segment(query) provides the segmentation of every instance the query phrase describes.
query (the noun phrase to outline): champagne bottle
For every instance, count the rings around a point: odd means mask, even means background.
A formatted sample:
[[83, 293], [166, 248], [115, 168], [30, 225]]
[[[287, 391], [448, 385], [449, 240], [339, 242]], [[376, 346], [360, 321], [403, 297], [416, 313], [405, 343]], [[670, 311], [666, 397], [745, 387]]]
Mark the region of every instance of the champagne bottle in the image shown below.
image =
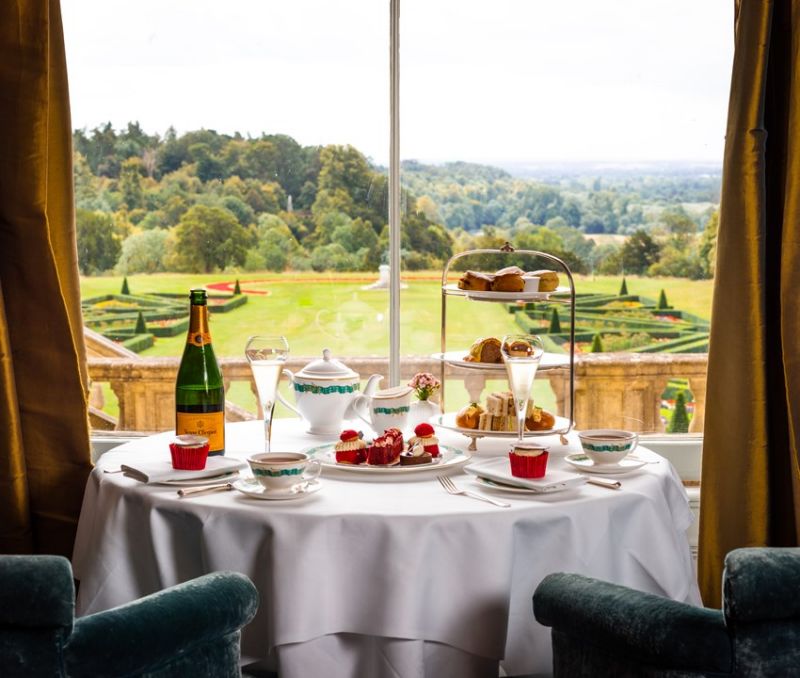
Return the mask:
[[190, 322], [186, 344], [177, 375], [175, 395], [176, 409], [176, 435], [191, 434], [203, 436], [209, 439], [209, 455], [223, 455], [225, 446], [224, 413], [225, 402], [224, 389], [221, 371], [213, 350], [209, 328], [206, 290], [193, 288], [190, 293]]

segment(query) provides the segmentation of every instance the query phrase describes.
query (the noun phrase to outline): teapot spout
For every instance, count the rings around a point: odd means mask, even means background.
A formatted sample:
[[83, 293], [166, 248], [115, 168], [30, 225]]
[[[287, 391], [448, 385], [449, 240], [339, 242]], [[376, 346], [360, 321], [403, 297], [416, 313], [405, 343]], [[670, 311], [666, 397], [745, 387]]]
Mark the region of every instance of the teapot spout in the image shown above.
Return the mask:
[[379, 374], [372, 374], [368, 379], [366, 384], [364, 388], [363, 395], [367, 396], [371, 396], [375, 392], [377, 385], [383, 378], [383, 376]]

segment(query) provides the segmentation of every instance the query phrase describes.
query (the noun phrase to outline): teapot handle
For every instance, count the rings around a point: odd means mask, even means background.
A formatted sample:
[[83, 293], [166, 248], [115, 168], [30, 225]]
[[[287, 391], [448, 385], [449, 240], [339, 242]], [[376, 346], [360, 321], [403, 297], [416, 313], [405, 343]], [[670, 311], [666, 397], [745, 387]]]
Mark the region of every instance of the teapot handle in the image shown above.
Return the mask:
[[[302, 416], [298, 409], [284, 398], [278, 390], [276, 394], [279, 401], [286, 407], [297, 415], [297, 416], [302, 418]], [[291, 383], [294, 383], [294, 376], [292, 372], [287, 369], [283, 369], [282, 374], [286, 375], [289, 379]]]

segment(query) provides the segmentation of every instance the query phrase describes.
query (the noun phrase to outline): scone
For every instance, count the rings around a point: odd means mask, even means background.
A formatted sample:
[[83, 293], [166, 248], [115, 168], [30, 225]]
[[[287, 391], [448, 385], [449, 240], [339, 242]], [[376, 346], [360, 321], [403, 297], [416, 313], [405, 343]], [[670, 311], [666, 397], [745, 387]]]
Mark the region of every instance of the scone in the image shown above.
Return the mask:
[[559, 279], [557, 273], [551, 270], [539, 270], [528, 273], [531, 276], [535, 276], [539, 278], [539, 285], [538, 292], [551, 292], [556, 290], [559, 284]]
[[500, 340], [494, 337], [489, 337], [476, 340], [470, 348], [469, 353], [464, 360], [468, 362], [494, 363], [502, 363], [502, 357], [500, 349]]
[[475, 271], [466, 271], [458, 281], [458, 289], [478, 291], [488, 291], [492, 289], [493, 276]]
[[532, 413], [526, 417], [525, 426], [527, 430], [532, 431], [548, 430], [554, 428], [555, 424], [555, 416], [549, 412], [538, 407], [534, 407]]
[[510, 266], [499, 270], [494, 274], [497, 276], [510, 274], [523, 275], [526, 273], [519, 267], [517, 266]]
[[480, 415], [483, 413], [483, 409], [476, 403], [471, 403], [460, 410], [455, 416], [456, 425], [462, 428], [471, 429], [477, 429], [478, 427]]
[[496, 274], [493, 283], [492, 281], [491, 291], [502, 292], [523, 292], [525, 285], [525, 281], [520, 273], [511, 272], [513, 273]]

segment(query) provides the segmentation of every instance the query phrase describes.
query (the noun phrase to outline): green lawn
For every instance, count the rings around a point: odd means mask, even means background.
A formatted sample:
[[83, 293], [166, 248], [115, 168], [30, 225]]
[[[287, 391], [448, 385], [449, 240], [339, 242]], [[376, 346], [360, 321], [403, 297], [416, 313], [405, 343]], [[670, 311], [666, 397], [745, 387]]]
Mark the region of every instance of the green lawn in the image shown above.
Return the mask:
[[[218, 356], [241, 356], [247, 336], [254, 334], [285, 334], [294, 355], [316, 355], [326, 346], [339, 355], [387, 355], [389, 339], [388, 312], [388, 292], [363, 290], [363, 286], [373, 278], [369, 275], [349, 274], [243, 274], [238, 276], [243, 288], [270, 292], [266, 295], [250, 294], [246, 305], [229, 313], [213, 315], [211, 329]], [[441, 298], [436, 274], [409, 277], [401, 294], [401, 347], [404, 354], [424, 355], [439, 350]], [[476, 337], [519, 330], [503, 305], [468, 301], [450, 297], [448, 301], [448, 348], [468, 347]], [[712, 281], [627, 277], [628, 292], [657, 299], [662, 287], [673, 306], [705, 318], [710, 318]], [[233, 279], [230, 274], [189, 275], [173, 274], [132, 275], [128, 279], [132, 294], [156, 292], [187, 292], [192, 287]], [[601, 276], [576, 276], [577, 292], [617, 293], [620, 285], [619, 277]], [[122, 277], [81, 278], [82, 297], [120, 292]], [[143, 356], [180, 355], [186, 339], [182, 336], [169, 338], [157, 338], [154, 346], [143, 352]]]

